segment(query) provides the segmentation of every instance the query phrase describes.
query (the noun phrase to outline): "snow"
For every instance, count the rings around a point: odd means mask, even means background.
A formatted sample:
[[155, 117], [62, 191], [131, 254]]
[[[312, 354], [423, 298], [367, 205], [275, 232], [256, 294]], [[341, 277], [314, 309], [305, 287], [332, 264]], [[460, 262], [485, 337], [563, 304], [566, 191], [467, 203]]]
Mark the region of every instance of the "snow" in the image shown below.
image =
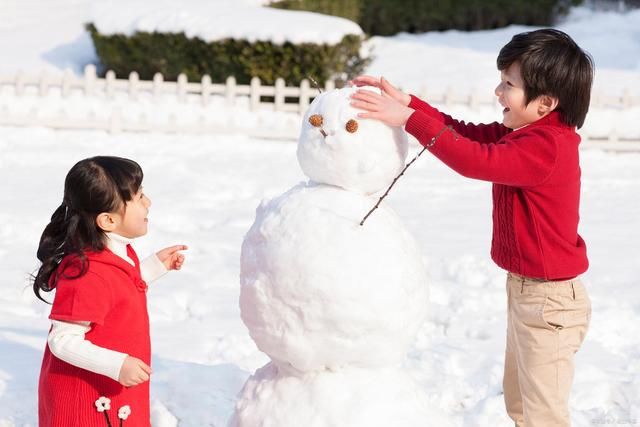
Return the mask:
[[133, 35], [136, 31], [147, 32], [183, 33], [190, 38], [198, 38], [210, 42], [229, 38], [253, 41], [270, 41], [276, 44], [281, 44], [285, 42], [336, 44], [346, 35], [363, 35], [362, 29], [355, 23], [343, 18], [300, 11], [285, 10], [258, 6], [255, 3], [229, 0], [210, 2], [198, 0], [183, 0], [179, 2], [171, 0], [162, 0], [151, 3], [147, 0], [125, 0], [120, 1], [95, 2], [90, 17], [99, 32], [106, 35], [118, 34]]
[[[301, 129], [297, 153], [301, 169], [313, 181], [334, 185], [350, 190], [368, 194], [374, 193], [384, 189], [403, 168], [407, 152], [407, 134], [399, 129], [394, 129], [375, 121], [358, 120], [357, 114], [360, 112], [350, 105], [350, 95], [356, 91], [355, 87], [335, 90], [315, 98], [304, 117]], [[309, 121], [312, 116], [321, 117], [322, 123], [320, 127], [313, 126]], [[349, 132], [346, 128], [350, 120], [355, 122], [358, 128], [353, 132]], [[367, 87], [366, 89], [381, 93], [377, 88]]]
[[418, 245], [396, 214], [384, 204], [364, 224], [363, 219], [378, 200], [372, 194], [384, 190], [403, 167], [407, 152], [407, 138], [399, 131], [376, 121], [360, 120], [356, 129], [353, 124], [358, 112], [349, 104], [355, 87], [324, 92], [314, 100], [303, 120], [297, 152], [301, 168], [312, 181], [297, 185], [269, 202], [262, 202], [256, 211], [256, 220], [243, 240], [240, 267], [240, 300], [241, 316], [258, 348], [270, 357], [271, 362], [256, 372], [243, 387], [230, 425], [234, 427], [277, 426], [296, 427], [303, 423], [310, 426], [348, 425], [353, 427], [422, 426], [427, 418], [432, 425], [451, 426], [444, 415], [438, 415], [429, 407], [427, 394], [408, 375], [399, 369], [427, 315], [428, 305], [428, 281]]
[[280, 369], [301, 372], [346, 369], [351, 366], [376, 367], [400, 364], [413, 340], [418, 327], [424, 321], [427, 299], [427, 281], [418, 247], [395, 213], [386, 207], [379, 208], [362, 227], [358, 224], [377, 199], [328, 185], [318, 184], [302, 184], [258, 208], [255, 222], [246, 235], [241, 252], [241, 291], [240, 304], [242, 317], [258, 347], [272, 358]]
[[[58, 131], [36, 128], [0, 128], [0, 270], [0, 426], [35, 426], [37, 380], [48, 324], [48, 307], [34, 299], [27, 277], [37, 266], [35, 253], [40, 233], [62, 196], [64, 174], [78, 159], [99, 154], [122, 155], [139, 161], [145, 171], [145, 187], [152, 200], [150, 232], [135, 245], [142, 256], [169, 244], [184, 243], [190, 245], [184, 270], [161, 279], [149, 292], [154, 372], [151, 384], [153, 426], [225, 426], [233, 412], [236, 397], [248, 377], [270, 360], [256, 348], [240, 318], [239, 295], [240, 247], [261, 200], [274, 198], [306, 178], [298, 166], [294, 143], [223, 134], [201, 136]], [[403, 366], [428, 397], [430, 408], [439, 408], [456, 426], [505, 427], [512, 425], [504, 412], [501, 389], [506, 314], [505, 275], [488, 259], [491, 234], [490, 184], [461, 178], [430, 156], [424, 154], [392, 190], [386, 204], [395, 211], [419, 244], [429, 281], [430, 301], [427, 314]], [[580, 153], [583, 177], [580, 233], [587, 242], [591, 267], [583, 277], [594, 304], [591, 328], [577, 358], [576, 376], [570, 403], [575, 426], [640, 424], [640, 286], [640, 221], [640, 153], [615, 154], [591, 148]], [[383, 75], [407, 88], [424, 85], [439, 91], [451, 85], [492, 92], [498, 76], [494, 65], [496, 49], [521, 27], [467, 34], [454, 32], [372, 39], [377, 58], [368, 72]], [[36, 74], [42, 67], [55, 72], [70, 66], [76, 73], [96, 57], [82, 26], [90, 12], [88, 0], [8, 1], [1, 6], [13, 18], [0, 21], [0, 73], [12, 73], [20, 68]], [[597, 61], [596, 90], [640, 92], [640, 72], [632, 60], [640, 58], [639, 13], [613, 14], [579, 9], [560, 28], [570, 25]], [[587, 118], [606, 130], [616, 115], [603, 116], [593, 110]], [[495, 113], [489, 109], [476, 113], [457, 111], [467, 118], [495, 119]], [[625, 117], [626, 125], [637, 132], [637, 113]], [[418, 149], [411, 144], [409, 157]]]
[[303, 376], [288, 375], [280, 373], [272, 363], [258, 370], [248, 381], [239, 402], [240, 409], [231, 420], [230, 427], [269, 425], [283, 427], [298, 427], [302, 425], [310, 427], [340, 426], [359, 427], [398, 426], [411, 427], [434, 426], [451, 427], [451, 422], [435, 407], [429, 407], [423, 391], [416, 387], [414, 380], [401, 370], [390, 368], [373, 370], [356, 368], [344, 369], [337, 371], [313, 372]]

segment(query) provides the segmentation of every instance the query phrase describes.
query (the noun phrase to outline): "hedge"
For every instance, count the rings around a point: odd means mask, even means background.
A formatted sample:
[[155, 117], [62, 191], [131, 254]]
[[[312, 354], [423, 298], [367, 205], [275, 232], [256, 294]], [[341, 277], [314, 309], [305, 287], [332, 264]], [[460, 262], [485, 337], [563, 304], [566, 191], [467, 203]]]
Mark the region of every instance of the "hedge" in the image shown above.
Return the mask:
[[579, 4], [583, 0], [397, 0], [280, 0], [270, 3], [272, 7], [312, 11], [345, 17], [358, 23], [367, 34], [374, 35], [391, 35], [400, 32], [420, 32], [455, 29], [462, 30], [480, 30], [498, 28], [513, 24], [543, 26], [551, 26], [556, 16], [567, 11], [571, 5]]
[[85, 26], [90, 33], [102, 65], [102, 74], [111, 69], [119, 76], [126, 76], [135, 70], [142, 79], [152, 79], [155, 73], [162, 73], [166, 80], [175, 81], [180, 73], [184, 73], [190, 81], [200, 81], [204, 74], [211, 76], [213, 82], [224, 82], [228, 76], [234, 76], [239, 84], [248, 84], [253, 76], [258, 76], [264, 84], [273, 85], [277, 77], [282, 77], [288, 85], [299, 85], [301, 81], [309, 76], [320, 82], [332, 79], [343, 81], [361, 73], [371, 60], [360, 56], [363, 36], [347, 35], [336, 45], [304, 43], [300, 44], [285, 43], [280, 45], [265, 41], [250, 42], [245, 40], [227, 39], [211, 42], [196, 38], [189, 38], [183, 33], [136, 32], [133, 36], [100, 34], [92, 23]]

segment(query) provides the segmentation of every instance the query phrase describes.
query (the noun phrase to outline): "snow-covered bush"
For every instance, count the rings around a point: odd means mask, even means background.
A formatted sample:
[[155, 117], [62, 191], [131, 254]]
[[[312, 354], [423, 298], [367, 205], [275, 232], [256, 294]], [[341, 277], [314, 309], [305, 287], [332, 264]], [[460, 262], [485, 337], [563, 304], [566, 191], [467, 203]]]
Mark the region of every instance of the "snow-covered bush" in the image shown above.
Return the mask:
[[92, 38], [104, 72], [114, 70], [118, 76], [125, 76], [135, 70], [142, 79], [151, 79], [156, 72], [162, 73], [166, 80], [176, 80], [180, 73], [185, 73], [190, 81], [198, 81], [207, 73], [214, 82], [224, 82], [228, 76], [234, 76], [239, 84], [248, 84], [253, 76], [259, 77], [264, 84], [273, 84], [278, 77], [282, 77], [288, 85], [296, 85], [309, 76], [318, 81], [348, 79], [362, 72], [370, 60], [360, 52], [364, 34], [358, 25], [345, 19], [315, 13], [283, 10], [244, 4], [217, 3], [213, 4], [191, 1], [177, 3], [165, 1], [152, 11], [143, 4], [136, 8], [136, 2], [132, 0], [135, 6], [126, 10], [126, 14], [116, 9], [95, 10], [92, 23], [86, 26]]
[[298, 10], [306, 10], [346, 17], [355, 21], [370, 35], [392, 35], [399, 32], [419, 33], [428, 31], [453, 29], [466, 30], [477, 30], [498, 28], [513, 24], [547, 26], [552, 25], [556, 15], [566, 12], [571, 4], [579, 4], [583, 0], [541, 0], [533, 2], [529, 0], [497, 0], [489, 1], [467, 0], [351, 0], [344, 2], [333, 0], [276, 0], [270, 3], [274, 7]]

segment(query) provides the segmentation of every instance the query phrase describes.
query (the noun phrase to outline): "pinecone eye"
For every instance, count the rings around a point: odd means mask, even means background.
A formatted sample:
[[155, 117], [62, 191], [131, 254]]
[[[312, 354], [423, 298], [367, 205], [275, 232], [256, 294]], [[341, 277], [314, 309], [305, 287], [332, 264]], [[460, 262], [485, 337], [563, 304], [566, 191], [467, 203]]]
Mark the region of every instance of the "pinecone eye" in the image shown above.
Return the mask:
[[352, 119], [351, 119], [346, 123], [345, 127], [348, 133], [355, 133], [358, 129], [358, 123], [356, 120]]
[[323, 119], [322, 115], [316, 114], [309, 116], [309, 122], [312, 126], [317, 127], [321, 127], [323, 123]]

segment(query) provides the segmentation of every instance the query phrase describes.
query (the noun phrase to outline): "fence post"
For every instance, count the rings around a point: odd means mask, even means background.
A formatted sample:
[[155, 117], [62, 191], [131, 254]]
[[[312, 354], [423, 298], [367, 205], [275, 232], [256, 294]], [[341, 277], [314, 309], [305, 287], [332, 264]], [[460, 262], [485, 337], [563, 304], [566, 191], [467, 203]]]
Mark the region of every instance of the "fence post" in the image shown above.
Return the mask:
[[255, 111], [259, 109], [260, 103], [260, 97], [261, 83], [260, 78], [256, 77], [252, 77], [250, 84], [250, 110]]
[[63, 76], [62, 85], [62, 97], [66, 97], [70, 94], [73, 81], [72, 81], [74, 77], [73, 76], [71, 70], [67, 69], [66, 69]]
[[418, 97], [424, 100], [428, 100], [427, 99], [428, 94], [427, 87], [423, 85], [420, 88]]
[[25, 78], [24, 72], [21, 69], [16, 76], [15, 81], [15, 93], [18, 97], [19, 96], [23, 95], [24, 91], [25, 83], [24, 84]]
[[284, 94], [285, 82], [283, 78], [277, 78], [275, 84], [275, 95], [274, 104], [275, 102], [274, 111], [283, 111], [284, 109], [285, 98]]
[[469, 105], [471, 110], [477, 110], [478, 107], [480, 102], [480, 97], [478, 92], [476, 88], [473, 88], [469, 97]]
[[621, 102], [624, 109], [628, 109], [632, 107], [632, 96], [631, 91], [629, 88], [625, 88], [623, 91]]
[[303, 79], [300, 85], [299, 106], [299, 111], [302, 115], [309, 107], [310, 91], [310, 84], [307, 79]]
[[134, 101], [137, 100], [138, 95], [139, 83], [139, 76], [137, 72], [134, 71], [130, 73], [129, 78], [129, 95], [130, 99]]
[[49, 78], [47, 73], [44, 69], [40, 75], [39, 84], [39, 96], [44, 97], [48, 95], [49, 85]]
[[112, 70], [108, 70], [105, 77], [106, 78], [105, 91], [107, 98], [111, 99], [114, 95], [115, 87], [116, 73]]
[[226, 105], [230, 106], [234, 105], [235, 101], [236, 91], [236, 80], [234, 76], [230, 76], [226, 79], [225, 94]]
[[158, 101], [160, 97], [162, 92], [163, 80], [163, 75], [158, 72], [154, 74], [153, 79], [153, 85], [152, 94], [154, 101]]
[[91, 64], [87, 64], [84, 69], [84, 88], [85, 96], [92, 96], [95, 89], [95, 85], [97, 78], [97, 74], [95, 65]]
[[209, 102], [209, 97], [211, 92], [211, 88], [212, 80], [210, 76], [206, 74], [203, 76], [201, 80], [201, 94], [202, 104], [203, 106], [207, 106]]
[[452, 106], [454, 102], [454, 94], [452, 86], [448, 86], [445, 94], [444, 105], [448, 107]]
[[335, 89], [335, 83], [333, 80], [329, 80], [325, 82], [325, 91], [330, 91], [334, 89]]
[[184, 73], [180, 73], [178, 77], [177, 82], [177, 90], [178, 100], [182, 103], [186, 101], [187, 95], [187, 85], [188, 81], [187, 77]]

